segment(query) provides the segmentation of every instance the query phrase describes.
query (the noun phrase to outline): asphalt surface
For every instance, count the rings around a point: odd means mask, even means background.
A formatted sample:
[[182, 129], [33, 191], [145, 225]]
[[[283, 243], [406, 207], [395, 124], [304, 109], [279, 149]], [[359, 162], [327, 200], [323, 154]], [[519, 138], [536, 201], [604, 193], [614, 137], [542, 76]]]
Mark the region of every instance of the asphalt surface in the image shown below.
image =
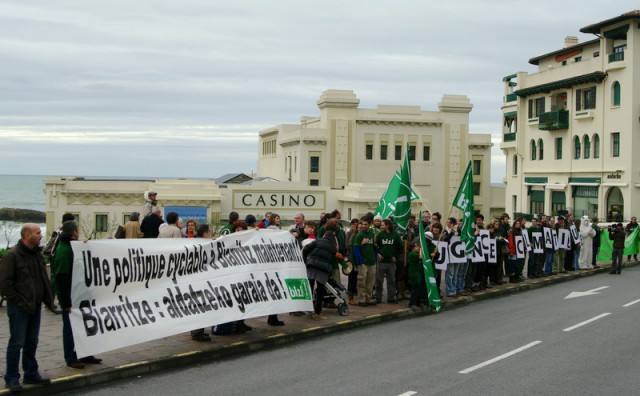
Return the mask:
[[[640, 384], [637, 374], [640, 348], [635, 336], [640, 316], [640, 268], [629, 268], [620, 276], [603, 273], [597, 276], [577, 278], [574, 282], [560, 283], [499, 299], [484, 300], [461, 309], [445, 311], [438, 315], [422, 316], [412, 320], [394, 321], [316, 339], [235, 359], [230, 359], [109, 384], [71, 394], [111, 395], [115, 392], [123, 394], [154, 394], [233, 395], [260, 394], [299, 395], [308, 392], [329, 392], [342, 395], [475, 395], [480, 394], [503, 395], [521, 394], [530, 395], [574, 395], [637, 394]], [[590, 292], [569, 299], [572, 292]]]
[[[387, 304], [363, 308], [352, 305], [349, 316], [339, 316], [336, 309], [325, 309], [326, 321], [313, 321], [308, 318], [280, 315], [287, 325], [280, 327], [267, 326], [265, 317], [246, 321], [255, 329], [243, 335], [216, 337], [209, 343], [193, 342], [187, 333], [132, 346], [100, 355], [104, 364], [88, 366], [85, 370], [73, 370], [66, 367], [62, 358], [61, 317], [47, 311], [43, 315], [38, 357], [42, 372], [54, 379], [50, 387], [25, 387], [28, 394], [48, 394], [84, 389], [92, 393], [115, 386], [125, 393], [167, 393], [169, 385], [153, 388], [152, 384], [161, 384], [163, 378], [179, 373], [169, 384], [178, 384], [178, 392], [193, 381], [218, 380], [213, 384], [203, 385], [202, 390], [189, 390], [195, 394], [238, 394], [247, 392], [288, 394], [289, 390], [328, 389], [340, 385], [340, 394], [362, 394], [362, 386], [351, 391], [343, 387], [345, 377], [354, 378], [350, 383], [371, 383], [373, 394], [403, 394], [402, 388], [412, 391], [432, 392], [441, 381], [429, 380], [443, 377], [538, 339], [534, 334], [554, 334], [552, 338], [565, 339], [564, 345], [571, 345], [575, 337], [549, 330], [566, 324], [548, 322], [561, 318], [570, 324], [590, 317], [578, 301], [582, 300], [589, 309], [602, 308], [597, 305], [613, 297], [626, 300], [610, 287], [600, 291], [596, 298], [589, 296], [566, 300], [562, 294], [570, 290], [587, 291], [577, 283], [600, 279], [617, 279], [618, 284], [634, 284], [635, 268], [629, 268], [622, 276], [606, 275], [608, 269], [580, 271], [498, 287], [463, 298], [445, 301], [443, 311], [437, 315], [408, 309], [406, 301], [396, 305]], [[474, 374], [454, 376], [459, 387], [455, 393], [465, 393], [464, 383], [481, 384], [483, 377]], [[148, 388], [135, 390], [118, 379], [151, 378]], [[4, 308], [0, 308], [0, 345], [8, 341], [8, 327]], [[536, 378], [530, 389], [537, 389], [544, 364], [525, 376]], [[485, 389], [502, 390], [499, 384], [487, 378]], [[630, 337], [633, 333], [632, 324], [620, 323]], [[555, 345], [550, 339], [543, 339], [541, 345]], [[593, 348], [588, 341], [576, 349]], [[365, 371], [355, 375], [353, 367], [362, 367]], [[356, 348], [353, 340], [368, 339]], [[183, 372], [166, 370], [195, 367]], [[251, 385], [250, 378], [263, 379]], [[254, 352], [280, 348], [263, 354]], [[4, 366], [4, 354], [1, 355], [0, 366]], [[249, 375], [248, 367], [257, 370]], [[430, 356], [433, 365], [425, 363]], [[290, 372], [285, 366], [292, 362]], [[269, 383], [280, 388], [270, 389]], [[272, 353], [281, 354], [276, 357], [269, 357]], [[344, 331], [359, 328], [363, 331]], [[517, 381], [524, 385], [519, 374]], [[187, 377], [193, 370], [194, 378]], [[502, 375], [494, 374], [496, 380]]]

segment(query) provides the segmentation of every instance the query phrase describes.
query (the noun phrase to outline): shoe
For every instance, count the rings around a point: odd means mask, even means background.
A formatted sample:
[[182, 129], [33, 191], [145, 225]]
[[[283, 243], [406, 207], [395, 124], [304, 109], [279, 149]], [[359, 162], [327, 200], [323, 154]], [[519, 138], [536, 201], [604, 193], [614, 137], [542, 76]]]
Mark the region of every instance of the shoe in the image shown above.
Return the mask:
[[616, 274], [616, 271], [610, 271], [609, 274]]
[[357, 305], [357, 302], [356, 302], [354, 297], [353, 296], [349, 296], [348, 303], [350, 305]]
[[78, 360], [83, 363], [96, 364], [100, 364], [102, 361], [102, 359], [94, 357], [95, 356], [89, 356], [85, 357]]
[[19, 392], [23, 390], [22, 386], [18, 380], [15, 381], [5, 382], [5, 388], [12, 392]]
[[[254, 329], [253, 328], [242, 321], [241, 321], [236, 324], [236, 330], [240, 330], [244, 332], [250, 331]], [[299, 312], [300, 315], [304, 315], [304, 312]]]
[[326, 316], [319, 314], [315, 314], [315, 313], [311, 315], [311, 319], [314, 320], [326, 320], [327, 318]]
[[363, 302], [360, 302], [359, 301], [358, 306], [363, 307], [367, 307], [367, 303]]
[[69, 363], [67, 363], [67, 367], [74, 369], [84, 369], [85, 367], [85, 365], [83, 363], [78, 360], [74, 361]]
[[51, 380], [47, 377], [45, 377], [38, 375], [40, 376], [34, 377], [26, 377], [22, 380], [24, 384], [43, 385], [47, 385], [51, 384]]
[[600, 268], [600, 266], [596, 265], [594, 265], [593, 268]]
[[205, 333], [201, 333], [194, 336], [192, 336], [192, 340], [202, 342], [206, 342], [211, 341], [211, 337]]
[[58, 307], [54, 305], [50, 309], [51, 312], [57, 315], [63, 314], [62, 313], [63, 311]]
[[280, 320], [274, 319], [275, 320], [270, 320], [268, 321], [268, 325], [273, 326], [284, 326], [285, 323], [284, 322]]

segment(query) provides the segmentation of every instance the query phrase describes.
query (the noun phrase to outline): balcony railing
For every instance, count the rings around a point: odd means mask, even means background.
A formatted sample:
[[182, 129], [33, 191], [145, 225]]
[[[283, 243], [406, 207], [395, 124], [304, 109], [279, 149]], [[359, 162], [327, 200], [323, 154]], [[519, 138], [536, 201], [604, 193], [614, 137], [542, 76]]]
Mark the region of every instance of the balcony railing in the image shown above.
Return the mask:
[[512, 142], [516, 140], [516, 133], [505, 133], [503, 136], [503, 141], [506, 142]]
[[512, 102], [517, 100], [517, 95], [514, 93], [509, 93], [511, 94], [507, 94], [504, 98], [505, 103]]
[[552, 130], [567, 129], [569, 126], [569, 112], [566, 110], [559, 110], [539, 114], [539, 123], [538, 128], [541, 130]]
[[608, 55], [608, 59], [609, 63], [621, 61], [624, 61], [624, 52], [616, 52]]

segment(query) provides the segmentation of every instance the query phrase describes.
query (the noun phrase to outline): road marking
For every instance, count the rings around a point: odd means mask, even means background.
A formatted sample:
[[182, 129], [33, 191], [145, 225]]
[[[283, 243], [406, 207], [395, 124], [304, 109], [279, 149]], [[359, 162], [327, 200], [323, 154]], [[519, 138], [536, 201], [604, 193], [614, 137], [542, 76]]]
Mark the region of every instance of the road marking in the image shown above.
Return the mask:
[[624, 307], [628, 307], [637, 303], [640, 302], [640, 299], [633, 301], [628, 303], [622, 306]]
[[302, 332], [306, 332], [313, 331], [319, 329], [323, 328], [321, 327], [323, 326], [313, 326], [315, 327], [311, 327], [303, 329], [302, 328]]
[[349, 323], [350, 323], [354, 320], [349, 319], [348, 320], [344, 320], [342, 321], [336, 322], [337, 325], [341, 325]]
[[68, 376], [67, 376], [54, 379], [51, 379], [51, 382], [54, 383], [62, 381], [65, 381], [73, 378], [82, 377], [85, 375], [83, 374], [76, 374]]
[[374, 318], [382, 316], [382, 315], [378, 313], [376, 314], [372, 314], [365, 317], [365, 318], [369, 319], [370, 318]]
[[577, 324], [573, 326], [563, 329], [564, 332], [568, 332], [594, 321], [606, 316], [610, 315], [610, 313], [604, 313], [595, 317], [585, 321]]
[[138, 361], [140, 362], [136, 362], [122, 365], [114, 367], [117, 369], [121, 369], [133, 367], [140, 365], [148, 364], [150, 362], [146, 361]]
[[471, 367], [458, 372], [461, 374], [467, 374], [476, 370], [494, 363], [516, 354], [532, 347], [543, 342], [539, 340], [528, 344], [506, 353]]
[[193, 350], [195, 351], [191, 351], [178, 354], [174, 355], [174, 357], [180, 357], [192, 355], [202, 352], [199, 350]]
[[403, 393], [397, 396], [412, 396], [418, 393], [414, 391], [408, 391], [404, 393]]
[[583, 292], [572, 292], [564, 298], [567, 299], [579, 297], [599, 294], [598, 292], [601, 290], [608, 288], [610, 286], [605, 286], [601, 287], [590, 290]]
[[286, 335], [286, 333], [277, 333], [279, 334], [275, 334], [267, 336], [266, 338], [269, 339], [281, 337]]

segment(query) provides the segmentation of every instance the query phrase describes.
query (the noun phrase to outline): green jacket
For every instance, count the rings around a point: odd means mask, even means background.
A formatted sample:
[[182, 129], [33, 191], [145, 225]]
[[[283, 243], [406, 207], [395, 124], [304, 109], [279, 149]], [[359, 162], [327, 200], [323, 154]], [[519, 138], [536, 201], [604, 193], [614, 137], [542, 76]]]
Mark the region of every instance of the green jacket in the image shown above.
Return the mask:
[[421, 282], [421, 277], [423, 277], [423, 273], [422, 262], [417, 252], [411, 251], [407, 255], [407, 274], [408, 280], [410, 285], [419, 285]]
[[395, 231], [389, 232], [380, 231], [376, 236], [376, 245], [378, 249], [378, 253], [382, 256], [382, 262], [392, 262], [393, 257], [401, 250], [403, 246], [402, 241], [399, 235]]
[[[370, 266], [376, 264], [376, 255], [372, 232], [367, 230], [358, 233], [355, 238], [353, 243], [354, 247], [354, 254], [358, 265], [365, 264]], [[364, 244], [363, 240], [368, 237], [368, 243]]]
[[69, 240], [59, 239], [56, 249], [52, 258], [52, 267], [54, 268], [53, 275], [64, 274], [70, 274], [72, 271], [73, 260], [74, 258], [73, 251]]

